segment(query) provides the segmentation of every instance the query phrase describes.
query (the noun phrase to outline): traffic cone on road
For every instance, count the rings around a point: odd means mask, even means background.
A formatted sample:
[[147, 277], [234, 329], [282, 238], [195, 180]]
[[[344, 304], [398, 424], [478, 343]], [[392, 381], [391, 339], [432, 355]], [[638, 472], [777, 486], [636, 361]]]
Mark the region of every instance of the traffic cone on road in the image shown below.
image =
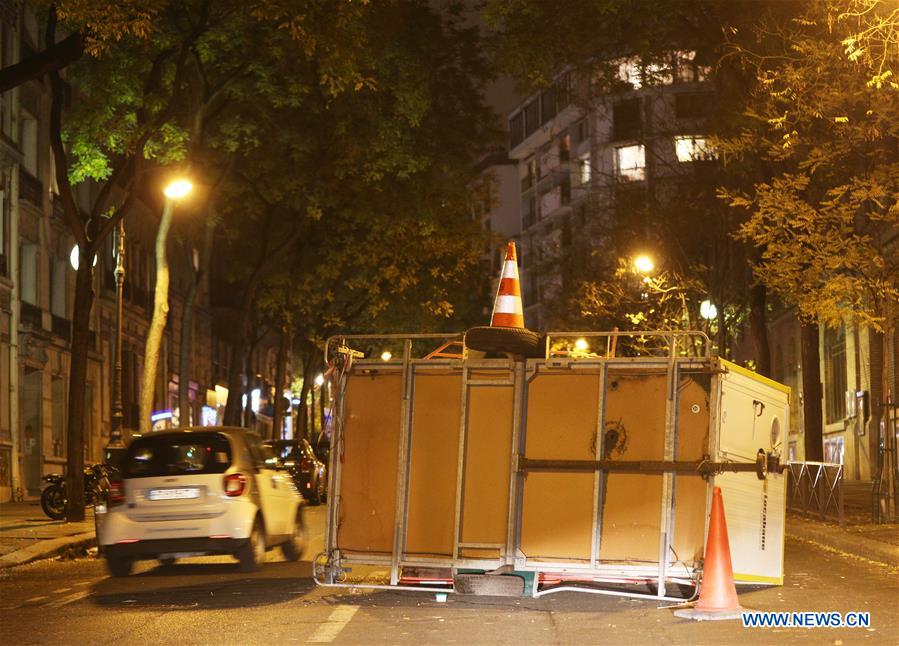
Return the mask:
[[491, 327], [501, 327], [524, 328], [524, 320], [517, 260], [516, 247], [514, 242], [510, 241], [507, 245], [506, 252], [493, 310], [491, 322]]
[[738, 598], [735, 586], [721, 488], [714, 487], [700, 594], [698, 601], [691, 608], [676, 610], [674, 616], [698, 620], [720, 620], [740, 618], [742, 610]]

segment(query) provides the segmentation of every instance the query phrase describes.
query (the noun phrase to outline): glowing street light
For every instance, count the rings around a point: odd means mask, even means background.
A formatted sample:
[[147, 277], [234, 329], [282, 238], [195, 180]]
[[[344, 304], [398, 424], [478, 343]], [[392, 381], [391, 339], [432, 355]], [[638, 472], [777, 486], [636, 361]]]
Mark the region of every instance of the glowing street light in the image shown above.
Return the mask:
[[[152, 430], [150, 415], [153, 404], [161, 343], [169, 308], [168, 300], [169, 278], [169, 269], [166, 254], [166, 242], [173, 214], [175, 202], [187, 196], [193, 188], [192, 183], [184, 178], [178, 178], [169, 183], [163, 190], [165, 197], [162, 215], [157, 233], [155, 246], [156, 276], [153, 311], [145, 348], [143, 383], [140, 399], [140, 434], [147, 434]], [[186, 425], [187, 416], [180, 416], [181, 426]]]
[[578, 338], [575, 342], [575, 347], [577, 351], [584, 352], [589, 348], [587, 341], [583, 338]]
[[703, 319], [708, 320], [716, 319], [718, 314], [716, 306], [707, 299], [702, 301], [700, 305], [700, 315]]
[[164, 188], [163, 192], [166, 197], [177, 200], [187, 196], [192, 190], [193, 186], [191, 182], [184, 178], [180, 178], [173, 181]]
[[641, 274], [648, 274], [654, 270], [655, 266], [651, 258], [646, 255], [640, 255], [634, 259], [633, 265], [637, 272]]
[[384, 351], [381, 355], [381, 359], [386, 362], [386, 361], [390, 361], [392, 358], [392, 353], [389, 351]]
[[323, 385], [324, 383], [324, 376], [323, 374], [319, 374], [315, 377], [314, 381], [315, 385], [319, 386], [319, 387]]

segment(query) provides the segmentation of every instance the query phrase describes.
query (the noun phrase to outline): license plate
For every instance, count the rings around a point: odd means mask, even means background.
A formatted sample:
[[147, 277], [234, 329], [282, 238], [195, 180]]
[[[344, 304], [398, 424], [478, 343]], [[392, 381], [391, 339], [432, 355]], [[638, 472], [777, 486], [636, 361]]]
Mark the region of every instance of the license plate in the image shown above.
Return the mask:
[[194, 499], [199, 497], [199, 488], [168, 488], [164, 489], [150, 489], [148, 497], [151, 501], [188, 499]]

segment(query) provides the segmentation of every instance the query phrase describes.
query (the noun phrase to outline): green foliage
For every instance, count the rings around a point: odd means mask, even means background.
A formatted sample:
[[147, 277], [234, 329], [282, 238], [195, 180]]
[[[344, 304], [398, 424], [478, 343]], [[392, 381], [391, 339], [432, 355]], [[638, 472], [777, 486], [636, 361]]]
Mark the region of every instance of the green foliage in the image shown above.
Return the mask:
[[750, 215], [738, 232], [761, 251], [755, 274], [786, 301], [797, 306], [803, 317], [837, 325], [847, 318], [880, 328], [885, 322], [886, 307], [899, 299], [899, 251], [895, 246], [899, 228], [899, 155], [894, 144], [899, 134], [899, 103], [896, 88], [869, 82], [873, 75], [897, 62], [896, 50], [882, 58], [844, 55], [845, 39], [854, 37], [849, 22], [831, 19], [858, 4], [847, 0], [832, 0], [810, 7], [802, 19], [785, 25], [765, 24], [760, 28], [758, 49], [736, 48], [744, 64], [758, 78], [748, 121], [741, 136], [724, 144], [733, 156], [757, 157], [771, 169], [771, 180], [757, 183], [751, 191], [723, 191], [732, 206]]

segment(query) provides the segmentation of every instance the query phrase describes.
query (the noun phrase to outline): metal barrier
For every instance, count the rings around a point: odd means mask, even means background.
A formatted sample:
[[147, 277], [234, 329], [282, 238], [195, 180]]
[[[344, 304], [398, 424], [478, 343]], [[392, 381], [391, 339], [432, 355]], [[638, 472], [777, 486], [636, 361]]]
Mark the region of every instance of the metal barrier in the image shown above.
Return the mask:
[[790, 511], [816, 516], [823, 520], [834, 520], [842, 525], [844, 521], [843, 465], [819, 462], [789, 462], [788, 467], [790, 474], [787, 506]]

